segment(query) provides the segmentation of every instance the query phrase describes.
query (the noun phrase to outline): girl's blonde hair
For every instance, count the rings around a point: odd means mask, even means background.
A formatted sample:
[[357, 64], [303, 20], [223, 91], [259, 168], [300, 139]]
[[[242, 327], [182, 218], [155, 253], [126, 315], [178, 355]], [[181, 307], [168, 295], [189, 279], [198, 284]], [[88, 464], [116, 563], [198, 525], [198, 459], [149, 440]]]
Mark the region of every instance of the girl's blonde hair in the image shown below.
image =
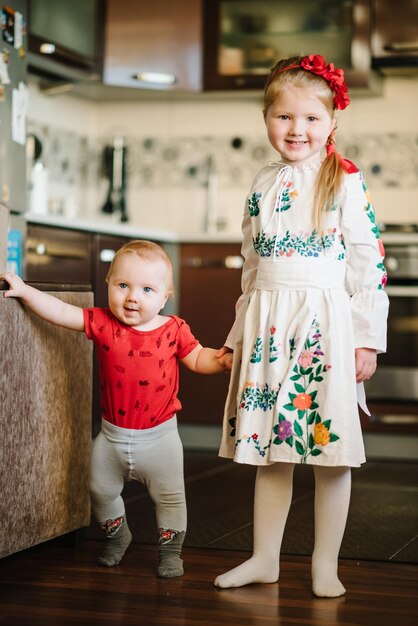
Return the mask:
[[[316, 90], [316, 95], [329, 111], [331, 117], [335, 118], [336, 112], [334, 101], [334, 93], [324, 78], [300, 67], [293, 67], [287, 70], [288, 66], [300, 65], [303, 56], [297, 56], [281, 60], [272, 68], [265, 87], [263, 113], [265, 119], [269, 108], [284, 88], [289, 85], [300, 87], [308, 87]], [[342, 186], [345, 173], [337, 154], [333, 151], [322, 163], [315, 185], [312, 213], [315, 230], [320, 230], [323, 212], [331, 209]], [[335, 143], [332, 132], [327, 141], [331, 144]]]
[[134, 240], [125, 244], [118, 250], [112, 260], [105, 281], [108, 283], [116, 261], [122, 254], [135, 254], [141, 258], [152, 261], [160, 260], [165, 263], [167, 270], [167, 275], [166, 279], [168, 296], [172, 296], [174, 292], [173, 268], [171, 259], [164, 249], [159, 245], [153, 242], [145, 240]]

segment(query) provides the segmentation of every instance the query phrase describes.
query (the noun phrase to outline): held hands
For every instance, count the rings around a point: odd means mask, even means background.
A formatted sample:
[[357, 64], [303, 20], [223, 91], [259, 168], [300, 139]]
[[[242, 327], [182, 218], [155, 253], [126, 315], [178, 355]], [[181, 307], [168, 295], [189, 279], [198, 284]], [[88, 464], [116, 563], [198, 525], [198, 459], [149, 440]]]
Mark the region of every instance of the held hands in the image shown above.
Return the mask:
[[377, 363], [377, 359], [376, 350], [367, 348], [357, 348], [355, 351], [356, 379], [357, 384], [371, 378], [374, 373], [376, 369]]
[[231, 349], [225, 346], [224, 346], [216, 352], [215, 356], [217, 359], [219, 364], [222, 365], [226, 373], [230, 373], [232, 368], [233, 357], [233, 353]]

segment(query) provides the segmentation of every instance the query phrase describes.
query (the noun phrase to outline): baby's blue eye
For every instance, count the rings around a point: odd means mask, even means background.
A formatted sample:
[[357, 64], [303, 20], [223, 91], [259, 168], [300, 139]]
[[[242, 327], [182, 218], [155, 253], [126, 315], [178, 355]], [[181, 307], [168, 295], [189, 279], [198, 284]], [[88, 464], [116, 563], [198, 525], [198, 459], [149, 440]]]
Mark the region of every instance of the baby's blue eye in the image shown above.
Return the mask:
[[148, 293], [152, 292], [152, 288], [148, 287], [144, 287], [144, 292]]
[[119, 287], [122, 289], [126, 289], [127, 288], [127, 284], [125, 283], [119, 283]]

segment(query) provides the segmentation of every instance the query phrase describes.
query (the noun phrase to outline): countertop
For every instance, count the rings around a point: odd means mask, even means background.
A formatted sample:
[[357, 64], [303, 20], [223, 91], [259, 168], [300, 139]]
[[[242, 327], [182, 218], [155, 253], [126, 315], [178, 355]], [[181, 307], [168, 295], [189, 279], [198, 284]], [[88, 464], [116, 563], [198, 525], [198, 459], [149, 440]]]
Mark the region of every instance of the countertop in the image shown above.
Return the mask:
[[70, 219], [64, 216], [48, 215], [41, 215], [26, 213], [24, 216], [28, 223], [57, 227], [111, 235], [127, 237], [134, 239], [138, 238], [168, 243], [241, 243], [241, 232], [235, 234], [227, 233], [184, 233], [154, 229], [144, 228], [137, 224], [117, 222], [113, 216], [94, 216], [86, 218], [78, 217]]
[[[111, 235], [128, 237], [133, 239], [137, 238], [169, 243], [241, 243], [242, 237], [240, 230], [236, 233], [224, 233], [220, 232], [214, 233], [185, 233], [155, 229], [144, 228], [137, 224], [117, 222], [113, 216], [108, 217], [100, 215], [83, 218], [81, 217], [71, 218], [55, 215], [39, 215], [28, 213], [24, 217], [29, 223]], [[386, 232], [382, 230], [381, 235], [384, 242], [388, 244], [409, 244], [418, 243], [418, 232]]]

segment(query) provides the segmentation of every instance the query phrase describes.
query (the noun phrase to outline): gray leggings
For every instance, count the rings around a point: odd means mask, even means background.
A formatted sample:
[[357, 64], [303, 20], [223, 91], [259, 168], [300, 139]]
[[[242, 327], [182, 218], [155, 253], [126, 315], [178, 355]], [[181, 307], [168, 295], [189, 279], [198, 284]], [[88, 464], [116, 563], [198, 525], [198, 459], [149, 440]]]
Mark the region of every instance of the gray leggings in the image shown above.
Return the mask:
[[179, 531], [186, 531], [187, 519], [183, 470], [183, 449], [177, 428], [177, 421], [175, 417], [151, 429], [139, 430], [120, 428], [103, 420], [101, 430], [93, 444], [90, 474], [90, 488], [94, 515], [101, 525], [108, 520], [112, 520], [125, 515], [125, 507], [121, 494], [125, 481], [137, 480], [145, 485], [155, 505], [158, 528], [173, 529]]

